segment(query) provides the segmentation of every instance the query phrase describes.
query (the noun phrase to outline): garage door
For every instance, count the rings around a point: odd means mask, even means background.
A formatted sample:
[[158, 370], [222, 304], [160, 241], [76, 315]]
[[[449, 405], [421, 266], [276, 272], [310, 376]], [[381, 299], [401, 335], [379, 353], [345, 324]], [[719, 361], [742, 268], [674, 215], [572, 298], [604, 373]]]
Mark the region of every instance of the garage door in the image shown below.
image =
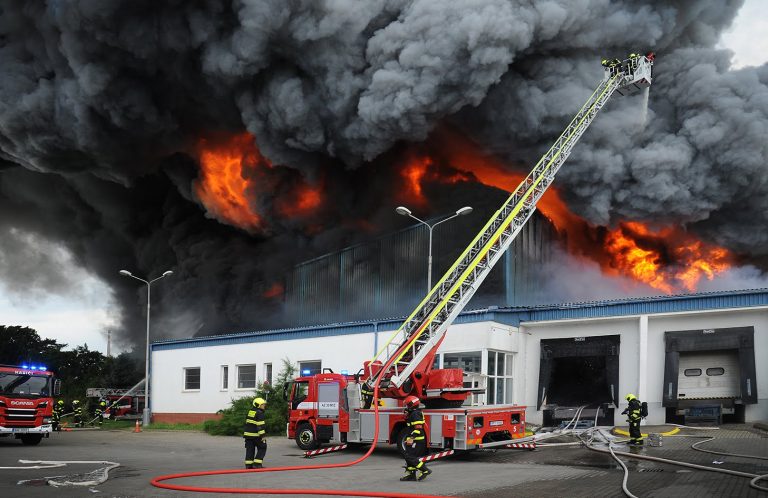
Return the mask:
[[738, 355], [738, 351], [733, 350], [729, 351], [716, 351], [680, 353], [679, 362], [678, 389], [678, 400], [700, 399], [721, 399], [726, 398], [735, 399], [740, 397], [740, 387], [739, 383], [740, 375]]

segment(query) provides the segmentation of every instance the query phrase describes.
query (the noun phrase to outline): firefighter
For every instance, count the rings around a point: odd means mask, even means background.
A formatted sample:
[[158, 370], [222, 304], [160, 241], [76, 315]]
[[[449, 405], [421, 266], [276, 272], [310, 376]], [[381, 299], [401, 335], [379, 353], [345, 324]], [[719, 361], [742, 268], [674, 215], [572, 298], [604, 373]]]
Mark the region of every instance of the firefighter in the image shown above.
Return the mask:
[[103, 425], [104, 414], [106, 409], [106, 402], [102, 399], [95, 410], [94, 414], [98, 421], [98, 425], [101, 426]]
[[641, 415], [641, 403], [635, 395], [630, 393], [626, 395], [625, 399], [628, 401], [628, 407], [621, 413], [627, 415], [627, 420], [629, 424], [630, 445], [636, 445], [641, 446], [643, 443], [640, 427]]
[[265, 416], [264, 411], [266, 407], [266, 400], [257, 396], [253, 401], [253, 409], [248, 412], [245, 422], [243, 436], [245, 440], [245, 447], [246, 451], [245, 460], [245, 469], [263, 468], [263, 459], [267, 451], [267, 447], [265, 425]]
[[[404, 476], [399, 479], [402, 481], [421, 481], [433, 472], [418, 458], [426, 452], [425, 425], [425, 421], [422, 411], [418, 408], [420, 403], [419, 399], [415, 396], [408, 396], [404, 401], [404, 410], [407, 426], [410, 430], [405, 440], [405, 465], [406, 472]], [[417, 471], [419, 471], [419, 477], [415, 476]]]
[[52, 427], [54, 431], [61, 431], [61, 417], [64, 412], [64, 401], [59, 399], [53, 407], [52, 420]]
[[368, 382], [363, 382], [361, 386], [361, 391], [363, 402], [362, 409], [369, 409], [371, 408], [374, 395], [374, 389], [368, 385]]
[[79, 400], [76, 399], [72, 401], [72, 411], [74, 415], [74, 425], [77, 427], [84, 427], [83, 414], [83, 410]]

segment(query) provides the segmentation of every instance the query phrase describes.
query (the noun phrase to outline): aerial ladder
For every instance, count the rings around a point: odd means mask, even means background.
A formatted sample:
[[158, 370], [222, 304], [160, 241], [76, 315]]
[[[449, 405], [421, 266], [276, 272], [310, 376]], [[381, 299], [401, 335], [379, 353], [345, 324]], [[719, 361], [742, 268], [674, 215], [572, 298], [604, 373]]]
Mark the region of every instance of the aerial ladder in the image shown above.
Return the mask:
[[534, 212], [537, 204], [570, 154], [573, 148], [614, 93], [628, 95], [650, 86], [654, 54], [650, 52], [645, 55], [632, 54], [625, 60], [602, 60], [605, 71], [604, 78], [549, 150], [543, 155], [532, 170], [490, 219], [460, 256], [371, 361], [365, 363], [363, 378], [371, 390], [378, 378], [380, 396], [401, 399], [412, 394], [423, 399], [425, 394], [450, 402], [442, 406], [460, 406], [471, 391], [458, 386], [439, 388], [440, 381], [430, 382], [429, 377], [436, 352], [448, 328], [469, 301]]

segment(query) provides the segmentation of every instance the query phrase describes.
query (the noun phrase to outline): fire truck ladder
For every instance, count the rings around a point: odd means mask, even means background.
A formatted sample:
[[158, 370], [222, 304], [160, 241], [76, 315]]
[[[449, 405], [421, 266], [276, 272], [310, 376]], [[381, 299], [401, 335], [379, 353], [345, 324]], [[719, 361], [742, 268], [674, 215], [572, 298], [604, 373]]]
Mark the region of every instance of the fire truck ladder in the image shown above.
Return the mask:
[[624, 61], [605, 66], [605, 77], [550, 149], [543, 155], [534, 168], [487, 223], [444, 275], [378, 353], [371, 362], [378, 360], [384, 364], [394, 356], [392, 366], [385, 371], [375, 372], [369, 363], [369, 385], [373, 385], [376, 378], [382, 376], [379, 382], [381, 388], [400, 387], [434, 348], [438, 346], [448, 327], [464, 308], [494, 266], [534, 212], [537, 204], [578, 141], [615, 91], [624, 94], [650, 86], [652, 61], [643, 56], [636, 56]]

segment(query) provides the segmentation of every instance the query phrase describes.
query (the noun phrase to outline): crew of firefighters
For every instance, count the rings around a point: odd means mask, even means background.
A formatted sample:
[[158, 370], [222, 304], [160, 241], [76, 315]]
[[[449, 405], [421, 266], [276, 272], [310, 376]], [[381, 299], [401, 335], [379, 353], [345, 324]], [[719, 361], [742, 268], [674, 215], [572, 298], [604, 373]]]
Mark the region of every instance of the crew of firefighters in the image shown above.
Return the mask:
[[644, 57], [646, 59], [650, 62], [654, 62], [655, 55], [652, 51], [645, 54], [644, 56], [637, 53], [631, 53], [625, 61], [616, 58], [610, 59], [604, 58], [601, 62], [602, 66], [608, 70], [611, 76], [621, 73], [628, 73], [630, 74], [634, 72], [638, 65], [639, 60]]
[[103, 426], [104, 417], [109, 415], [107, 403], [104, 399], [99, 400], [93, 411], [93, 417], [89, 417], [86, 409], [79, 399], [72, 400], [70, 411], [65, 410], [65, 401], [60, 399], [54, 403], [52, 410], [52, 429], [55, 431], [61, 431], [65, 423], [61, 420], [65, 417], [72, 416], [72, 423], [74, 427], [80, 428], [85, 427], [86, 423], [92, 425]]

